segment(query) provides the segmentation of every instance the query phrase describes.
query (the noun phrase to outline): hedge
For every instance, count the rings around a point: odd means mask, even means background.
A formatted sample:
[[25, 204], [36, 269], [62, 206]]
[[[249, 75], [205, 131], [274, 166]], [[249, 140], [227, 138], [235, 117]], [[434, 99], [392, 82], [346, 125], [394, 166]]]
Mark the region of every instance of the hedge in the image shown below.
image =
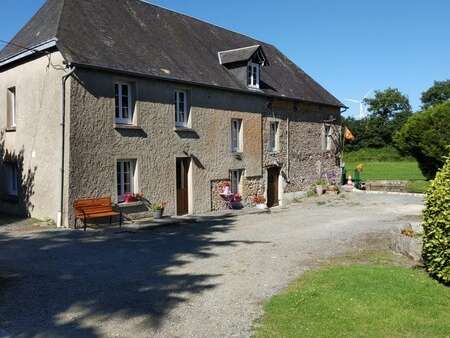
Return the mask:
[[450, 282], [450, 156], [443, 167], [437, 174], [429, 189], [426, 194], [424, 216], [424, 232], [423, 255], [425, 265], [428, 272], [434, 277], [448, 285]]

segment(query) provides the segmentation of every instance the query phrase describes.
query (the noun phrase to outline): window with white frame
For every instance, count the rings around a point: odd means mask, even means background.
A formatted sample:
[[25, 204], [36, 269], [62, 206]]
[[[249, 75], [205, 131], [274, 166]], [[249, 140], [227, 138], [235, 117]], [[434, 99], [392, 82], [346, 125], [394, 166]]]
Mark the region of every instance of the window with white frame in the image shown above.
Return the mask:
[[133, 124], [133, 111], [132, 86], [127, 83], [115, 83], [115, 117], [116, 123], [121, 124]]
[[324, 132], [324, 150], [329, 151], [332, 149], [333, 140], [332, 135], [333, 137], [332, 130], [332, 129], [330, 125], [325, 125]]
[[269, 149], [271, 152], [275, 152], [279, 150], [279, 122], [271, 122], [270, 125], [269, 144]]
[[231, 151], [235, 153], [243, 152], [242, 151], [242, 124], [242, 120], [238, 119], [233, 119], [231, 122]]
[[11, 196], [17, 196], [18, 194], [18, 183], [19, 181], [17, 164], [13, 163], [6, 163], [5, 166], [5, 170], [6, 184], [7, 194]]
[[241, 182], [243, 171], [244, 170], [231, 170], [230, 172], [231, 188], [231, 192], [235, 194], [240, 194], [241, 192]]
[[175, 117], [176, 127], [188, 127], [189, 115], [189, 111], [188, 96], [186, 91], [180, 90], [176, 90], [175, 93]]
[[248, 64], [247, 75], [247, 83], [248, 87], [253, 88], [260, 88], [260, 65], [255, 63], [250, 63]]
[[136, 190], [136, 160], [117, 160], [117, 189], [118, 201], [119, 203], [124, 201], [127, 194], [134, 194]]
[[7, 89], [7, 128], [10, 129], [15, 129], [16, 127], [16, 88], [12, 87]]

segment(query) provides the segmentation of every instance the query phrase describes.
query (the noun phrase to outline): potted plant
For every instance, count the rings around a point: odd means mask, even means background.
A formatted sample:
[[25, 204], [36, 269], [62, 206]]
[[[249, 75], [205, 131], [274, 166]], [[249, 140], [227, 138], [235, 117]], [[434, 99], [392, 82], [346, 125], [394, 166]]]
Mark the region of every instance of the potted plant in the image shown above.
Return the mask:
[[325, 192], [325, 188], [327, 184], [327, 182], [325, 180], [321, 179], [315, 183], [315, 190], [318, 196], [320, 196]]
[[256, 194], [252, 197], [252, 201], [255, 205], [257, 209], [267, 209], [266, 203], [266, 199], [262, 196]]
[[152, 209], [154, 218], [157, 219], [161, 219], [163, 216], [165, 207], [167, 206], [167, 202], [163, 201], [162, 201], [152, 204]]

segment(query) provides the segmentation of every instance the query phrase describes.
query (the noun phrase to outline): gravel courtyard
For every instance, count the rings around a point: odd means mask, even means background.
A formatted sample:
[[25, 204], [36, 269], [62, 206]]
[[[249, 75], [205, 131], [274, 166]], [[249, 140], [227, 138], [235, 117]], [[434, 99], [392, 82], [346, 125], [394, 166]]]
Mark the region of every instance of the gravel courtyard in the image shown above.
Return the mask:
[[375, 194], [347, 194], [342, 197], [332, 196], [308, 199], [285, 210], [277, 210], [267, 214], [232, 216], [211, 216], [203, 222], [162, 227], [143, 231], [121, 231], [114, 229], [103, 231], [19, 231], [14, 226], [0, 225], [0, 338], [2, 329], [16, 337], [245, 337], [251, 336], [253, 322], [261, 316], [263, 302], [317, 262], [337, 255], [362, 249], [367, 245], [366, 238], [384, 237], [390, 230], [417, 220], [423, 204], [422, 197]]

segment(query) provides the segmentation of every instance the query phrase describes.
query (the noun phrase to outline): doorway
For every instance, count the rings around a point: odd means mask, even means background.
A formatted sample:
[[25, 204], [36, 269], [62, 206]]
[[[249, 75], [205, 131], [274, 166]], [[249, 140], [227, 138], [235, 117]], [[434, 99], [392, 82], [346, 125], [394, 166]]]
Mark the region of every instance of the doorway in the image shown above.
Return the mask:
[[280, 168], [276, 167], [271, 167], [267, 169], [267, 205], [269, 208], [274, 207], [279, 205], [279, 182]]
[[176, 163], [176, 180], [177, 192], [176, 190], [177, 198], [177, 215], [181, 216], [189, 213], [189, 191], [188, 178], [190, 162], [190, 158], [177, 158]]

